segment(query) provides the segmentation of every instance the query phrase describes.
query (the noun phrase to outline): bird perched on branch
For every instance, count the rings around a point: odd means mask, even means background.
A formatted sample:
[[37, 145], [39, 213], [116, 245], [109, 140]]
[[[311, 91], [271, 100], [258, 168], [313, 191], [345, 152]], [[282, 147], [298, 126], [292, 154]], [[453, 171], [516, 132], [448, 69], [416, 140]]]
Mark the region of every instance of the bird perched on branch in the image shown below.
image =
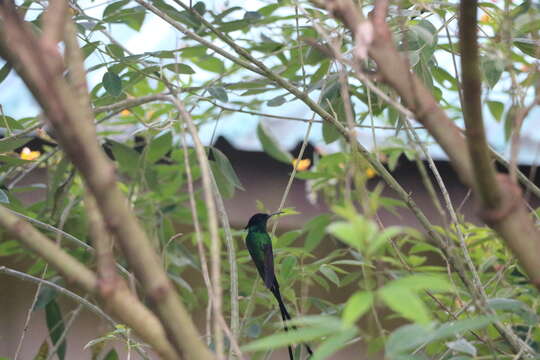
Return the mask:
[[[266, 228], [268, 219], [275, 215], [282, 214], [280, 212], [270, 214], [258, 213], [252, 216], [245, 228], [248, 232], [246, 239], [246, 245], [250, 255], [255, 264], [258, 271], [266, 287], [272, 292], [278, 303], [282, 319], [284, 323], [284, 330], [288, 332], [287, 322], [291, 317], [284, 303], [280, 293], [279, 286], [274, 270], [274, 259], [272, 247], [272, 242]], [[288, 349], [290, 360], [294, 360], [293, 355], [292, 348], [289, 344]], [[303, 344], [311, 357], [313, 353], [311, 349], [307, 344]], [[296, 326], [292, 326], [292, 329], [296, 330]]]

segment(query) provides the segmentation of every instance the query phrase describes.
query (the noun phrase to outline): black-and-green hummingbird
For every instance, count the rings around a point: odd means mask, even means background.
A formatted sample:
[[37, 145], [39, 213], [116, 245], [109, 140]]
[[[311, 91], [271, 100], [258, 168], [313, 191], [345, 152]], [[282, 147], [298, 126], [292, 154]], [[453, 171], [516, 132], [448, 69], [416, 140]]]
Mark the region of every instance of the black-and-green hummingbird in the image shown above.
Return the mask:
[[[270, 213], [272, 214], [258, 213], [252, 216], [245, 228], [248, 232], [246, 239], [246, 246], [253, 261], [266, 287], [270, 290], [277, 300], [284, 325], [285, 331], [288, 331], [287, 322], [291, 317], [284, 303], [280, 293], [279, 286], [274, 270], [274, 259], [271, 238], [267, 231], [267, 222], [269, 218], [275, 215], [281, 214], [283, 212]], [[288, 346], [289, 358], [293, 360], [292, 346]], [[313, 354], [311, 348], [306, 344], [304, 344], [310, 356]], [[293, 325], [292, 329], [297, 329]]]

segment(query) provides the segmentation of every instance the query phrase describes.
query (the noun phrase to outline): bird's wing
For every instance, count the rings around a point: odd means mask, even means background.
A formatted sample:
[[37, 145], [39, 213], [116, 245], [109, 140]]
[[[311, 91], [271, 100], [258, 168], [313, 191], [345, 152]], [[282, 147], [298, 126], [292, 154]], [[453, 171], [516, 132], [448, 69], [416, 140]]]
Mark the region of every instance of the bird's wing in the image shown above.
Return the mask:
[[263, 247], [264, 255], [264, 278], [265, 284], [268, 289], [271, 289], [274, 284], [275, 279], [274, 266], [274, 260], [272, 246], [271, 241]]

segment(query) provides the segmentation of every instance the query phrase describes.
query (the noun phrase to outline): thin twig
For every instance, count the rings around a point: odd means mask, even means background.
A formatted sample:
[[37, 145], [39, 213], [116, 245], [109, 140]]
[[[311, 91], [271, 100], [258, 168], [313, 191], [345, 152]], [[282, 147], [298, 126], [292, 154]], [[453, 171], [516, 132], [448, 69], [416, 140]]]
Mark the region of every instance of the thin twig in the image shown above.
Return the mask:
[[66, 296], [72, 299], [77, 303], [84, 305], [88, 310], [95, 314], [104, 319], [114, 328], [117, 323], [113, 319], [97, 306], [93, 304], [84, 298], [57, 284], [53, 282], [30, 275], [10, 268], [4, 266], [0, 266], [0, 272], [26, 281], [30, 281], [39, 285], [40, 284], [53, 288], [61, 294]]
[[463, 103], [463, 114], [465, 122], [467, 144], [471, 159], [470, 161], [475, 164], [473, 168], [475, 189], [479, 195], [485, 209], [496, 209], [501, 201], [500, 191], [495, 176], [495, 172], [489, 154], [482, 115], [481, 88], [481, 77], [479, 63], [478, 46], [476, 34], [477, 28], [477, 0], [461, 1], [459, 22], [460, 34], [461, 59], [463, 98], [468, 100]]
[[[195, 145], [195, 148], [201, 171], [205, 202], [208, 209], [208, 218], [211, 241], [211, 269], [212, 287], [214, 298], [212, 302], [214, 311], [215, 322], [214, 327], [214, 342], [216, 345], [216, 353], [218, 360], [224, 360], [222, 327], [218, 320], [222, 313], [222, 306], [221, 273], [220, 262], [221, 264], [220, 253], [221, 243], [219, 238], [218, 229], [217, 211], [213, 191], [211, 177], [211, 171], [206, 153], [190, 114], [186, 111], [182, 102], [175, 96], [171, 97], [173, 103], [177, 108], [190, 134]], [[174, 89], [170, 88], [169, 90], [174, 93]]]
[[[19, 355], [28, 329], [30, 321], [40, 293], [42, 285], [42, 282], [38, 282], [36, 290], [33, 297], [32, 303], [27, 312], [27, 314], [23, 328], [17, 347], [14, 357], [14, 360], [18, 360]], [[35, 278], [38, 279], [43, 280], [48, 268], [47, 263], [41, 274], [41, 278]], [[0, 272], [4, 267], [0, 267]]]

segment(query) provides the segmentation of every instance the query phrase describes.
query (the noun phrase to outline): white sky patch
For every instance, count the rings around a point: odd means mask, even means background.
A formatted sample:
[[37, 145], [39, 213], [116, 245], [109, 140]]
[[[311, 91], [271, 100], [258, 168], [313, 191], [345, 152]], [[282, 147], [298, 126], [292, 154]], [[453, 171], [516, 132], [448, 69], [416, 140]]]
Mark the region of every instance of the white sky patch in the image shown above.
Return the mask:
[[[121, 25], [115, 24], [108, 27], [113, 37], [134, 54], [162, 50], [169, 50], [184, 46], [180, 40], [184, 35], [169, 24], [148, 11], [142, 29], [138, 32]], [[260, 150], [261, 148], [255, 133], [257, 125], [262, 117], [238, 113], [220, 120], [214, 139], [222, 134], [239, 149]], [[17, 118], [28, 116], [34, 116], [40, 112], [39, 108], [18, 76], [13, 72], [0, 85], [0, 102], [3, 106], [5, 114]], [[535, 119], [539, 117], [540, 109], [536, 108], [529, 115], [522, 132], [523, 138], [519, 159], [521, 163], [531, 164], [540, 160], [540, 132], [536, 131], [537, 125]], [[293, 147], [303, 138], [307, 124], [283, 120], [266, 119], [276, 137], [284, 148]], [[242, 16], [245, 11], [254, 11], [269, 3], [257, 0], [244, 1], [238, 0], [221, 1], [217, 0], [205, 0], [206, 9], [211, 9], [217, 14], [232, 6], [239, 6], [243, 10], [234, 12], [238, 16]], [[486, 124], [486, 131], [491, 144], [499, 151], [504, 153], [508, 148], [504, 138], [504, 120], [499, 123], [494, 120], [486, 106], [483, 111]], [[262, 106], [260, 112], [275, 113], [285, 113], [297, 117], [310, 118], [312, 113], [305, 105], [298, 101], [291, 101], [277, 108]], [[109, 5], [108, 1], [99, 2], [88, 0], [77, 1], [89, 16], [100, 18], [104, 9]], [[489, 99], [502, 101], [508, 109], [508, 95], [509, 81], [503, 78], [489, 94]], [[103, 67], [89, 74], [88, 80], [90, 88], [100, 83], [107, 67]], [[359, 139], [368, 148], [374, 146], [371, 129], [359, 129]], [[454, 71], [451, 57], [438, 55], [437, 60], [440, 66], [453, 75]], [[215, 123], [211, 122], [201, 128], [201, 137], [207, 141], [211, 139]], [[430, 143], [429, 149], [432, 156], [437, 159], [447, 159], [444, 153], [437, 144]], [[318, 145], [323, 143], [319, 124], [312, 128], [310, 140]], [[380, 146], [390, 136], [394, 135], [394, 131], [375, 131], [377, 144]], [[458, 98], [456, 93], [442, 89], [444, 99], [459, 106]], [[93, 54], [86, 62], [87, 68], [100, 62], [104, 59]], [[101, 40], [108, 44], [107, 38], [95, 31], [91, 37], [92, 41]], [[198, 69], [197, 76], [203, 80], [214, 75]], [[375, 125], [385, 125], [384, 114], [374, 120]], [[450, 27], [450, 33], [456, 34], [455, 21]], [[442, 25], [435, 20], [431, 19], [437, 27]], [[335, 143], [322, 147], [334, 148]], [[355, 102], [355, 108], [365, 106]], [[178, 7], [171, 1], [167, 2], [173, 6]], [[230, 100], [236, 97], [229, 94]], [[366, 119], [364, 125], [370, 124]], [[0, 59], [0, 68], [3, 63]], [[218, 46], [224, 45], [218, 42]]]

